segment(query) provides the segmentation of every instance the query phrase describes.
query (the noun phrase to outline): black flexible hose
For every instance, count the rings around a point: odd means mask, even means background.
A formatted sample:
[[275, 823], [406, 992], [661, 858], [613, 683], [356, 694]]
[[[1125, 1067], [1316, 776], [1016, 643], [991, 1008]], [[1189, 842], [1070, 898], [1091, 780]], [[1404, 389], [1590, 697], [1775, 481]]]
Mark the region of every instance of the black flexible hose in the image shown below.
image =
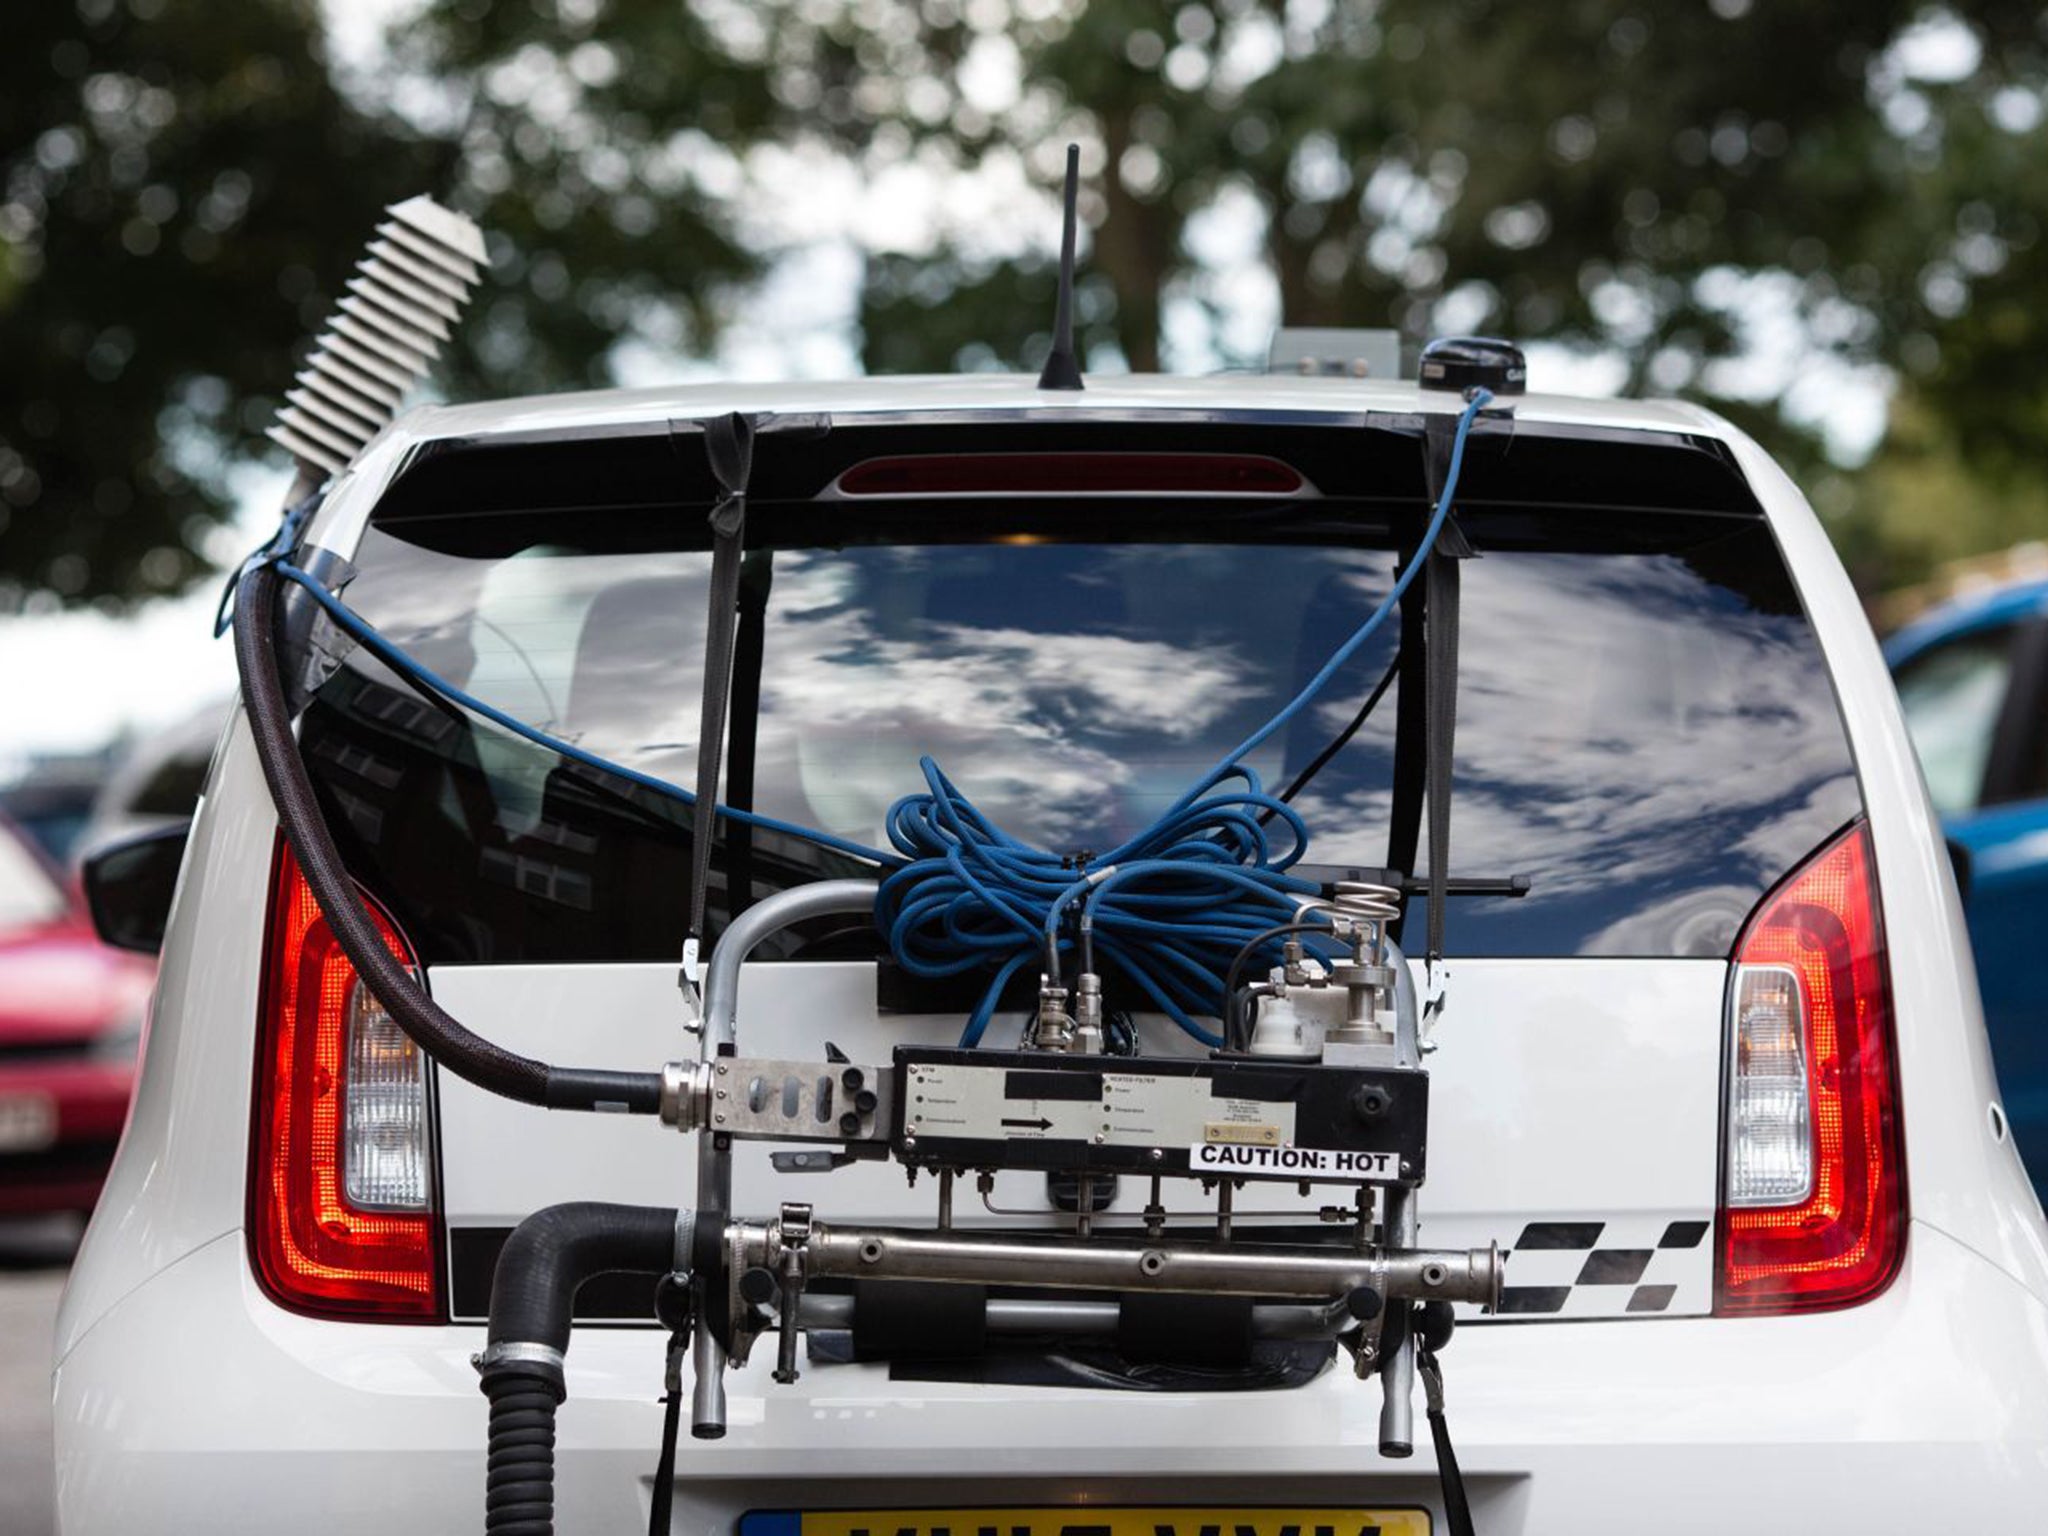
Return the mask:
[[294, 737], [278, 666], [275, 628], [281, 583], [273, 568], [260, 563], [244, 575], [236, 591], [234, 630], [236, 659], [259, 761], [288, 842], [325, 919], [363, 983], [413, 1041], [458, 1076], [496, 1095], [549, 1108], [622, 1110], [650, 1115], [660, 1112], [660, 1074], [560, 1068], [512, 1053], [473, 1033], [438, 1006], [390, 952], [366, 912], [325, 823]]
[[574, 1202], [545, 1208], [525, 1218], [508, 1238], [497, 1261], [491, 1293], [488, 1342], [542, 1344], [560, 1352], [568, 1347], [575, 1290], [594, 1275], [617, 1272], [665, 1275], [674, 1269], [677, 1210], [596, 1202]]
[[553, 1529], [555, 1417], [563, 1392], [532, 1373], [505, 1371], [486, 1377], [483, 1388], [490, 1401], [490, 1419], [485, 1528], [492, 1536], [549, 1536]]
[[491, 1402], [486, 1491], [486, 1530], [493, 1536], [550, 1536], [553, 1531], [555, 1414], [566, 1393], [561, 1360], [570, 1340], [575, 1294], [587, 1280], [608, 1273], [670, 1274], [674, 1268], [678, 1211], [582, 1201], [553, 1206], [532, 1214], [516, 1228], [500, 1252], [493, 1278], [486, 1352], [479, 1358], [482, 1389]]

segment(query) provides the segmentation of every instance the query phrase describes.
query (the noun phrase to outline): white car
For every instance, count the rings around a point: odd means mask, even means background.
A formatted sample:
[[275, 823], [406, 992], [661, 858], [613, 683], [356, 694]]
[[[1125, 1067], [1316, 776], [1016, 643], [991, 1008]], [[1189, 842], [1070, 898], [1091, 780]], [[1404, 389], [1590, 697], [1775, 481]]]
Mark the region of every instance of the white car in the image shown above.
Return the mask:
[[[1379, 1288], [1469, 1283], [1440, 1370], [1472, 1525], [1485, 1536], [2021, 1529], [2048, 1507], [2048, 1235], [2000, 1110], [1952, 874], [1877, 645], [1819, 522], [1777, 465], [1730, 424], [1691, 406], [1521, 395], [1478, 416], [1454, 512], [1464, 542], [1441, 957], [1428, 937], [1424, 648], [1443, 644], [1449, 611], [1383, 626], [1245, 760], [1304, 820], [1311, 880], [1393, 884], [1431, 1091], [1418, 1234], [1376, 1230], [1394, 1198], [1320, 1160], [1247, 1180], [1150, 1180], [1032, 1164], [1062, 1093], [1035, 1085], [1011, 1146], [960, 1153], [943, 1192], [900, 1165], [932, 1104], [803, 1150], [735, 1136], [729, 1211], [699, 1210], [676, 1263], [735, 1261], [703, 1311], [766, 1339], [740, 1366], [700, 1326], [672, 1485], [655, 1486], [668, 1352], [651, 1273], [609, 1275], [582, 1289], [555, 1416], [552, 1502], [562, 1530], [637, 1532], [664, 1497], [674, 1532], [771, 1536], [1457, 1530], [1428, 1434], [1409, 1457], [1354, 1323], [1312, 1326], [1285, 1256], [1271, 1297], [1211, 1296], [1148, 1327], [1137, 1281], [1074, 1286], [1093, 1252], [1151, 1267], [1421, 1243], [1438, 1269]], [[711, 568], [709, 424], [736, 410], [755, 420], [723, 797], [774, 821], [727, 822], [710, 881], [708, 943], [748, 911], [750, 954], [723, 951], [705, 1006], [735, 1012], [740, 1062], [912, 1064], [906, 1096], [955, 1069], [936, 1047], [1049, 1044], [1034, 954], [972, 1025], [990, 975], [921, 976], [844, 891], [784, 929], [779, 893], [866, 878], [927, 753], [995, 825], [1090, 872], [1304, 685], [1374, 607], [1423, 529], [1463, 396], [1411, 383], [1311, 377], [1095, 378], [1080, 393], [983, 376], [606, 393], [414, 410], [328, 486], [294, 562], [436, 678], [577, 749], [566, 755], [483, 719], [334, 629], [296, 585], [278, 645], [317, 806], [392, 951], [461, 1025], [522, 1058], [667, 1076], [668, 1118], [773, 1112], [758, 1086], [706, 1089], [679, 971], [692, 879], [692, 809], [656, 783], [695, 784]], [[478, 1387], [495, 1259], [515, 1227], [543, 1206], [599, 1200], [670, 1214], [699, 1204], [698, 1142], [649, 1117], [553, 1111], [500, 1096], [423, 1057], [355, 972], [288, 848], [244, 710], [224, 737], [184, 854], [133, 1117], [63, 1302], [55, 1374], [57, 1497], [63, 1533], [477, 1530], [485, 1523], [487, 1404]], [[1314, 957], [1254, 957], [1258, 1055], [1212, 1051], [1217, 1025], [1126, 948], [1065, 1027], [1205, 1072], [1340, 1030]], [[870, 1291], [832, 1279], [833, 1232], [852, 1230], [884, 1274], [917, 1229], [939, 1253], [1018, 1233], [984, 1290]], [[1168, 1167], [1221, 1169], [1306, 1146], [1252, 1110], [1211, 1120]], [[491, 1528], [540, 1530], [546, 1513], [513, 1498]]]

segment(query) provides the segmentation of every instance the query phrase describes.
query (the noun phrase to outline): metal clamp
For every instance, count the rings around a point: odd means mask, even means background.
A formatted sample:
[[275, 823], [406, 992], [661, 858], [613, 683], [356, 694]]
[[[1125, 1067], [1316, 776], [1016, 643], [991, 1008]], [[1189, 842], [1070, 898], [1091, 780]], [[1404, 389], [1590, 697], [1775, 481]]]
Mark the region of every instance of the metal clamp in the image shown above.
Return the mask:
[[489, 1345], [485, 1350], [471, 1356], [471, 1363], [481, 1376], [506, 1365], [536, 1365], [545, 1367], [559, 1375], [566, 1365], [564, 1352], [538, 1342], [502, 1341]]
[[695, 1268], [694, 1254], [697, 1225], [697, 1211], [692, 1207], [680, 1207], [677, 1212], [672, 1251], [672, 1269], [675, 1274], [688, 1277]]
[[694, 1062], [669, 1062], [661, 1068], [660, 1119], [666, 1124], [686, 1133], [700, 1130], [707, 1123], [711, 1073], [710, 1063], [701, 1060]]
[[1423, 1382], [1428, 1413], [1441, 1415], [1444, 1410], [1443, 1384], [1440, 1369], [1435, 1354], [1430, 1350], [1418, 1349], [1416, 1353], [1417, 1370]]
[[773, 1378], [780, 1384], [794, 1383], [799, 1377], [796, 1361], [800, 1324], [799, 1315], [805, 1280], [804, 1253], [813, 1233], [813, 1208], [809, 1203], [789, 1202], [782, 1206], [777, 1225], [780, 1253], [777, 1274], [780, 1290], [780, 1305], [778, 1335], [778, 1361]]
[[784, 1249], [800, 1249], [808, 1242], [812, 1234], [814, 1209], [811, 1204], [802, 1202], [785, 1202], [781, 1207], [778, 1221], [777, 1236]]

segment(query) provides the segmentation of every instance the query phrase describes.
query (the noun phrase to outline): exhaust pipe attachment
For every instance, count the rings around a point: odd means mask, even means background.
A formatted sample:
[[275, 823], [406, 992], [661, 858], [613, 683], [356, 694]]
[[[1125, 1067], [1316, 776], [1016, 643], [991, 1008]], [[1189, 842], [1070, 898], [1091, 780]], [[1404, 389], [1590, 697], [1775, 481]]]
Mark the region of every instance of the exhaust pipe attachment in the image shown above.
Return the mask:
[[550, 1536], [554, 1529], [554, 1454], [556, 1410], [566, 1395], [564, 1365], [576, 1293], [585, 1282], [601, 1274], [626, 1273], [665, 1276], [677, 1271], [679, 1243], [695, 1224], [679, 1221], [678, 1210], [589, 1202], [550, 1206], [526, 1218], [506, 1241], [494, 1272], [486, 1349], [473, 1359], [490, 1406], [485, 1529], [494, 1536]]

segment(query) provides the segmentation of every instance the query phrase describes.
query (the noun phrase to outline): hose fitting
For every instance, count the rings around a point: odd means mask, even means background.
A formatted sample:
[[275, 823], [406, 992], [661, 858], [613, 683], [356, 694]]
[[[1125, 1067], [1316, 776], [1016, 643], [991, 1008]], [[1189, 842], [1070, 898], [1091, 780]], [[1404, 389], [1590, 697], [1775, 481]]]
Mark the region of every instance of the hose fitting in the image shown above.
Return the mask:
[[492, 1284], [487, 1348], [474, 1359], [490, 1406], [490, 1448], [487, 1468], [486, 1529], [493, 1536], [550, 1536], [553, 1531], [555, 1416], [566, 1395], [564, 1368], [577, 1290], [592, 1277], [607, 1273], [670, 1274], [676, 1262], [680, 1213], [675, 1209], [583, 1202], [548, 1207], [529, 1216], [513, 1232], [500, 1253]]

